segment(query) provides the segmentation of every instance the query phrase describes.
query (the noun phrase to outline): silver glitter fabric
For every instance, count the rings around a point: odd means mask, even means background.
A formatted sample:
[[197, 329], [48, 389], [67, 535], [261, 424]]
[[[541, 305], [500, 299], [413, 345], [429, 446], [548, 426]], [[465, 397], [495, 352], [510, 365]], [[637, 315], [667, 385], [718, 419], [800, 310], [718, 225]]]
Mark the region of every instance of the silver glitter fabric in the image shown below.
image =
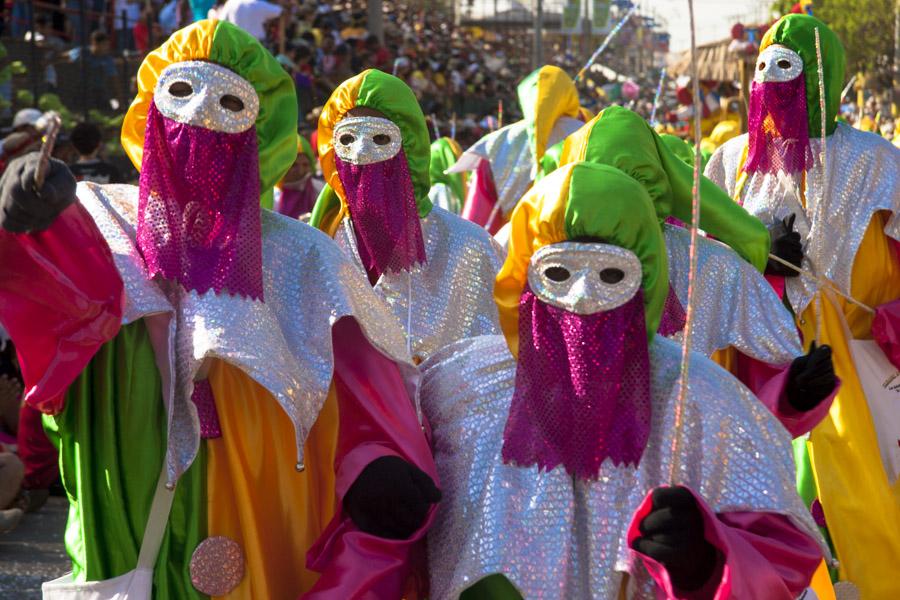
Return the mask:
[[[696, 317], [693, 324], [692, 346], [695, 352], [708, 356], [717, 350], [732, 346], [743, 353], [768, 364], [777, 365], [787, 364], [802, 353], [799, 337], [792, 317], [764, 277], [731, 249], [720, 242], [699, 237], [697, 275], [695, 290]], [[680, 227], [665, 224], [664, 233], [668, 256], [670, 282], [683, 306], [687, 307], [690, 240], [690, 231]]]
[[[427, 263], [414, 266], [410, 272], [384, 272], [374, 287], [406, 330], [414, 359], [420, 361], [442, 346], [461, 339], [500, 332], [498, 312], [493, 297], [494, 279], [502, 264], [499, 250], [485, 230], [438, 207], [433, 207], [428, 216], [421, 220]], [[360, 259], [351, 220], [346, 218], [334, 236], [338, 246], [352, 259], [361, 274], [365, 272]]]
[[[239, 133], [245, 131], [255, 124], [259, 111], [259, 99], [252, 85], [233, 71], [213, 63], [201, 61], [183, 61], [168, 66], [160, 74], [154, 93], [154, 103], [161, 114], [177, 122], [201, 127], [215, 131], [230, 133]], [[234, 103], [236, 99], [240, 104], [240, 108]], [[227, 95], [233, 98], [223, 100]]]
[[784, 46], [778, 45], [772, 45], [759, 54], [756, 64], [756, 69], [753, 80], [760, 83], [772, 81], [790, 81], [803, 74], [803, 60], [798, 53]]
[[[416, 397], [417, 370], [410, 360], [402, 327], [358, 270], [324, 234], [298, 221], [264, 210], [262, 214], [263, 260], [265, 303], [213, 292], [200, 295], [165, 281], [148, 281], [143, 276], [142, 259], [135, 245], [134, 208], [137, 201], [137, 187], [82, 184], [78, 189], [79, 200], [91, 214], [108, 243], [125, 282], [128, 319], [152, 318], [160, 313], [171, 315], [169, 340], [154, 346], [164, 379], [167, 370], [174, 374], [169, 412], [168, 478], [173, 483], [191, 463], [199, 446], [199, 425], [196, 408], [190, 400], [196, 376], [206, 358], [219, 358], [237, 366], [271, 393], [295, 425], [299, 463], [305, 439], [325, 401], [333, 371], [331, 326], [343, 316], [355, 316], [368, 339], [388, 357], [398, 362], [409, 387], [411, 399]], [[168, 348], [167, 357], [160, 356], [162, 348]]]
[[398, 126], [388, 119], [369, 116], [344, 118], [334, 127], [333, 140], [335, 154], [344, 162], [356, 165], [363, 165], [381, 162], [393, 157], [402, 149], [402, 135]]
[[[527, 122], [518, 121], [485, 136], [464, 152], [489, 161], [500, 207], [504, 215], [509, 215], [521, 198], [531, 187], [535, 174], [536, 163], [531, 148]], [[577, 119], [562, 117], [555, 123], [547, 142], [549, 148], [578, 130], [584, 123]], [[472, 161], [472, 170], [477, 166], [477, 161]], [[465, 159], [461, 156], [460, 163]]]
[[[738, 199], [748, 211], [768, 225], [796, 213], [795, 230], [800, 233], [805, 245], [804, 267], [832, 281], [840, 291], [850, 294], [852, 269], [858, 248], [874, 214], [883, 209], [894, 213], [885, 228], [885, 234], [896, 240], [900, 239], [900, 151], [880, 136], [854, 129], [839, 122], [834, 133], [827, 138], [828, 182], [824, 190], [820, 138], [810, 139], [814, 158], [813, 167], [806, 174], [806, 208], [802, 205], [800, 194], [801, 178], [758, 173], [749, 176]], [[729, 141], [714, 154], [706, 168], [706, 175], [734, 197], [743, 150], [747, 143], [747, 135], [743, 135]], [[787, 295], [797, 315], [803, 311], [815, 295], [817, 284], [807, 277], [787, 278]]]
[[[513, 391], [516, 365], [502, 336], [486, 336], [459, 342], [442, 350], [421, 365], [423, 375], [421, 396], [423, 409], [432, 426], [435, 457], [444, 496], [428, 541], [432, 599], [453, 599], [484, 576], [502, 572], [528, 600], [569, 598], [618, 599], [626, 572], [630, 577], [626, 598], [655, 599], [654, 584], [642, 564], [627, 547], [626, 531], [634, 512], [651, 488], [669, 483], [681, 349], [675, 342], [657, 337], [650, 349], [653, 411], [650, 438], [638, 468], [614, 467], [607, 459], [595, 481], [574, 483], [562, 467], [540, 474], [536, 468], [513, 467], [502, 462], [503, 433]], [[790, 436], [754, 395], [709, 360], [696, 354], [692, 362], [678, 472], [679, 482], [698, 492], [715, 512], [754, 511], [786, 515], [803, 532], [821, 542], [814, 522], [793, 489], [794, 473]]]
[[[631, 299], [641, 286], [642, 278], [642, 267], [640, 261], [634, 253], [622, 247], [604, 244], [594, 244], [571, 242], [564, 242], [541, 247], [531, 258], [528, 273], [528, 281], [531, 291], [541, 300], [551, 305], [579, 315], [588, 315], [622, 306]], [[607, 270], [617, 270], [622, 277], [614, 281], [604, 281], [601, 274]]]

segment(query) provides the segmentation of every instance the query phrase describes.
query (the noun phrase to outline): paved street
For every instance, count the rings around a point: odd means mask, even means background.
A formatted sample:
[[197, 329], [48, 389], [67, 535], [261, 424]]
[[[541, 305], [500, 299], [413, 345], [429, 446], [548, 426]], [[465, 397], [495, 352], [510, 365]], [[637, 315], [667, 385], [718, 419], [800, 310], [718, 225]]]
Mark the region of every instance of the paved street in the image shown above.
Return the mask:
[[51, 497], [43, 508], [36, 513], [26, 515], [20, 524], [12, 533], [0, 534], [0, 600], [29, 600], [41, 598], [40, 588], [41, 582], [61, 576], [70, 568], [64, 549], [63, 536], [68, 505], [65, 498]]

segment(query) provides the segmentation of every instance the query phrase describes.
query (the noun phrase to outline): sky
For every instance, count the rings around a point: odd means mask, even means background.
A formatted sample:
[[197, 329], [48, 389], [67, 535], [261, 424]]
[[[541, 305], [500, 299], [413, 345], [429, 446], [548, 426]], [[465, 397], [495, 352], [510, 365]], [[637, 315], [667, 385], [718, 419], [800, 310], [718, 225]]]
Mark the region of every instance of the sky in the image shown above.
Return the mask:
[[[769, 8], [771, 2], [767, 0], [693, 0], [697, 28], [696, 35], [698, 44], [712, 42], [729, 36], [731, 27], [736, 22], [753, 23], [766, 20], [770, 17]], [[670, 50], [674, 52], [688, 49], [690, 45], [690, 25], [687, 0], [645, 0], [638, 2], [643, 12], [652, 14], [667, 22], [669, 31], [672, 36]]]

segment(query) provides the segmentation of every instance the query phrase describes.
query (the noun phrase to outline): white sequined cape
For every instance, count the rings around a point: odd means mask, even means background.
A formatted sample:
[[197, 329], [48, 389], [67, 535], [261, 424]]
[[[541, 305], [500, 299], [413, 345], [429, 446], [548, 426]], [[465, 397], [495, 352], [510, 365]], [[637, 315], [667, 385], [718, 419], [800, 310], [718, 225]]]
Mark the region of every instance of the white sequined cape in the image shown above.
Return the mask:
[[[422, 365], [421, 402], [432, 428], [435, 457], [444, 497], [428, 539], [432, 599], [439, 600], [457, 599], [460, 593], [485, 576], [502, 572], [527, 599], [618, 599], [625, 572], [629, 574], [627, 598], [654, 599], [654, 582], [626, 544], [626, 532], [633, 514], [651, 488], [669, 483], [677, 383], [680, 372], [680, 345], [658, 336], [650, 347], [652, 409], [651, 434], [638, 468], [616, 467], [606, 460], [595, 482], [575, 481], [561, 466], [548, 472], [504, 464], [501, 457], [504, 430], [514, 388], [516, 364], [502, 336], [486, 336], [463, 341], [441, 350]], [[814, 539], [820, 540], [815, 524], [794, 490], [794, 469], [790, 435], [754, 395], [712, 361], [694, 353], [684, 419], [678, 480], [702, 496], [714, 512], [757, 511], [781, 514]]]
[[[806, 207], [802, 203], [798, 192], [801, 177], [792, 178], [782, 175], [755, 173], [748, 177], [737, 200], [751, 213], [769, 225], [792, 214], [796, 214], [795, 229], [804, 241], [805, 254], [803, 267], [829, 279], [846, 295], [851, 291], [851, 276], [856, 253], [873, 216], [877, 211], [886, 210], [894, 213], [885, 228], [885, 234], [900, 241], [900, 150], [878, 135], [857, 130], [839, 122], [834, 133], [826, 138], [827, 164], [827, 183], [824, 179], [820, 154], [822, 143], [820, 138], [810, 139], [814, 163], [805, 175]], [[734, 198], [748, 136], [744, 134], [729, 141], [716, 151], [706, 167], [706, 175]], [[805, 277], [787, 278], [787, 295], [796, 314], [800, 314], [814, 297], [818, 284]]]
[[[499, 333], [499, 317], [493, 295], [494, 280], [502, 264], [501, 251], [488, 233], [479, 226], [435, 206], [421, 222], [427, 263], [415, 265], [410, 272], [385, 272], [373, 286], [407, 331], [413, 356], [418, 363], [440, 347], [464, 338]], [[365, 271], [360, 258], [351, 219], [345, 217], [335, 235], [336, 244], [351, 258], [365, 279]]]
[[200, 433], [196, 408], [191, 399], [194, 379], [206, 358], [218, 358], [237, 366], [271, 393], [294, 423], [299, 462], [305, 440], [326, 398], [334, 369], [331, 326], [343, 316], [354, 316], [372, 345], [398, 363], [408, 383], [411, 398], [416, 398], [417, 372], [408, 355], [401, 326], [357, 270], [328, 237], [312, 227], [267, 210], [262, 211], [264, 302], [209, 291], [201, 295], [168, 282], [147, 279], [144, 261], [135, 243], [138, 188], [134, 186], [80, 183], [76, 194], [107, 242], [125, 286], [125, 324], [144, 318], [162, 322], [163, 326], [150, 329], [167, 332], [153, 340], [169, 416], [167, 467], [169, 482], [174, 482], [191, 464], [199, 447]]

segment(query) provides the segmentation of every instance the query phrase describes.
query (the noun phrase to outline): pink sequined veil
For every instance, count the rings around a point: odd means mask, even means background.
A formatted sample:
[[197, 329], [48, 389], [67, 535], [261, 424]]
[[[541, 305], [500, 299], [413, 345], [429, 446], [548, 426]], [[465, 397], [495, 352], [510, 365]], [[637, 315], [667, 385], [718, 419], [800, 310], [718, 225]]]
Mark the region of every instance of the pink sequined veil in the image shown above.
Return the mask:
[[649, 357], [642, 291], [623, 305], [611, 310], [587, 315], [579, 315], [544, 303], [527, 286], [521, 297], [519, 312], [519, 352], [514, 393], [504, 434], [503, 461], [523, 466], [537, 465], [540, 470], [550, 470], [561, 464], [573, 476], [583, 479], [595, 479], [603, 462], [609, 457], [617, 465], [638, 464], [649, 437], [651, 409], [649, 374]]
[[152, 102], [149, 108], [140, 178], [137, 232], [137, 245], [144, 258], [148, 277], [158, 276], [180, 283], [184, 288], [202, 293], [212, 290], [263, 300], [259, 163], [256, 132], [254, 126], [241, 133], [226, 133], [177, 122], [162, 115]]
[[760, 172], [773, 174], [780, 171], [789, 174], [796, 174], [804, 171], [812, 165], [812, 154], [809, 138], [806, 97], [805, 79], [802, 74], [789, 81], [752, 82], [749, 109], [749, 143], [747, 159], [744, 170], [749, 173]]
[[364, 165], [354, 165], [335, 157], [336, 168], [344, 189], [361, 259], [373, 283], [386, 271], [409, 271], [417, 263], [424, 264], [426, 260], [424, 242], [413, 185], [405, 153], [402, 150], [390, 159]]

